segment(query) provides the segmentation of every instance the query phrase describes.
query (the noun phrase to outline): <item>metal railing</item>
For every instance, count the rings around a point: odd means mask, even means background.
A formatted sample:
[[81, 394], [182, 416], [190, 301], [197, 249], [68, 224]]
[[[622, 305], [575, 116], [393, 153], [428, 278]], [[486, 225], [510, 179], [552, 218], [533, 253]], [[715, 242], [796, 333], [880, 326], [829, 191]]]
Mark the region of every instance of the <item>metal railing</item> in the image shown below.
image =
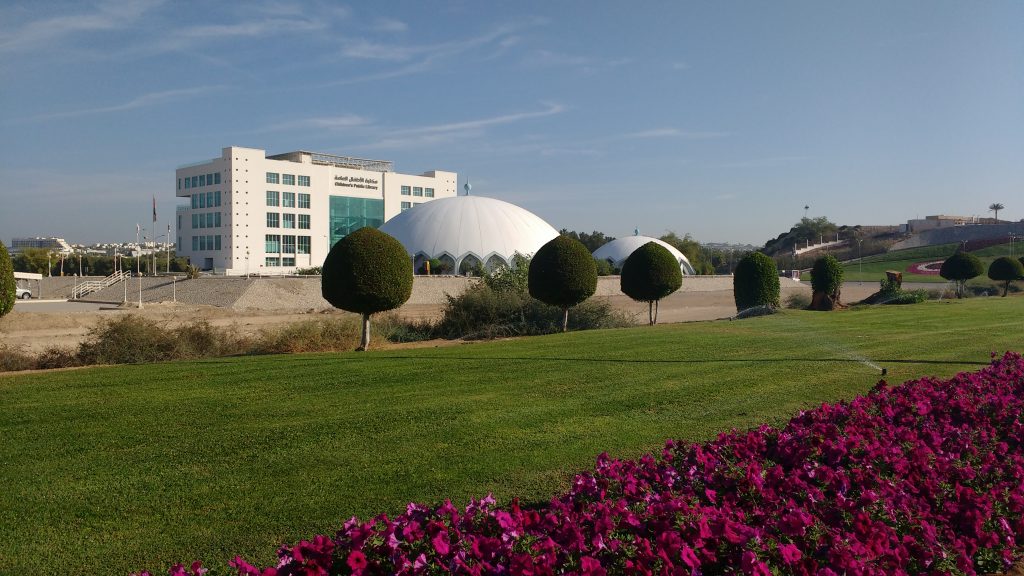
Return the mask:
[[76, 285], [73, 289], [71, 300], [79, 299], [84, 296], [120, 282], [125, 281], [131, 277], [131, 273], [123, 270], [115, 273], [101, 280], [96, 280], [86, 281]]

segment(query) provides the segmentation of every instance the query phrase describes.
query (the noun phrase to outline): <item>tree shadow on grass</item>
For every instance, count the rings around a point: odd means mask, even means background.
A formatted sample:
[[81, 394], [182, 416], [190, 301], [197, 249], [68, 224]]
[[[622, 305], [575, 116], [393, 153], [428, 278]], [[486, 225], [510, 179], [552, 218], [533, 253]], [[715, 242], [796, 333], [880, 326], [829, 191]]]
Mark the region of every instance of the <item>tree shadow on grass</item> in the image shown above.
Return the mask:
[[[339, 357], [333, 359], [339, 361], [381, 362], [389, 360], [436, 360], [486, 362], [534, 362], [538, 361], [568, 363], [648, 364], [763, 364], [786, 363], [843, 363], [864, 364], [867, 359], [830, 357], [824, 358], [796, 357], [790, 358], [694, 359], [647, 359], [539, 356], [513, 357], [485, 356], [383, 355], [362, 356], [345, 358]], [[871, 358], [870, 362], [877, 364], [905, 364], [942, 365], [984, 366], [990, 365], [989, 361], [877, 358]], [[292, 361], [323, 362], [323, 357], [300, 358]]]

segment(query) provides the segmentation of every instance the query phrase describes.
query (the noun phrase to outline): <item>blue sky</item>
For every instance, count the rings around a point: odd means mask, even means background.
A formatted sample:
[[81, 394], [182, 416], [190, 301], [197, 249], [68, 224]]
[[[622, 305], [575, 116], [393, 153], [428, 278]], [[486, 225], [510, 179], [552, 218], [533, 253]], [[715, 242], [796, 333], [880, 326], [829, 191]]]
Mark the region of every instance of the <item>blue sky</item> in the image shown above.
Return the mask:
[[56, 234], [74, 242], [131, 240], [137, 222], [147, 223], [154, 194], [162, 227], [173, 215], [176, 166], [217, 156], [225, 145], [251, 146], [277, 153], [302, 149], [393, 160], [398, 171], [453, 170], [472, 182], [475, 193], [518, 203], [558, 227], [613, 235], [687, 233], [702, 241], [763, 243], [808, 214], [843, 224], [894, 224], [930, 214], [987, 215], [991, 202], [1004, 203], [1001, 219], [1024, 219], [1024, 2], [364, 2], [62, 2], [8, 0], [0, 6], [0, 238]]

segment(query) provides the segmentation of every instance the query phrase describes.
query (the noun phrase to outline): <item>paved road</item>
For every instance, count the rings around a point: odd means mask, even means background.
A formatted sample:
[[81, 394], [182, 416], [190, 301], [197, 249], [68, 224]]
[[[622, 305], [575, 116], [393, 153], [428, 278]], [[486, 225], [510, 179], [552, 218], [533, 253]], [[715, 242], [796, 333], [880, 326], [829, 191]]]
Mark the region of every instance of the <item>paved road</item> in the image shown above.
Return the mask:
[[33, 300], [17, 300], [15, 306], [15, 310], [19, 312], [48, 313], [57, 313], [61, 314], [70, 313], [90, 313], [106, 309], [114, 309], [115, 306], [108, 304], [88, 303], [82, 302], [72, 302], [61, 300]]

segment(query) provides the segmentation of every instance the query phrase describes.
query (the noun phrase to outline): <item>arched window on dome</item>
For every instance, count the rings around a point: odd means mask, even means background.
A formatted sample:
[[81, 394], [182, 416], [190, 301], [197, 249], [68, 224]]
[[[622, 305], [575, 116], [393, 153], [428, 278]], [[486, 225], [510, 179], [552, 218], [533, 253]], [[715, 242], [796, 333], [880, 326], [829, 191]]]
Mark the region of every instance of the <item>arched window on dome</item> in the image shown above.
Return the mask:
[[478, 276], [482, 275], [483, 269], [483, 265], [479, 258], [472, 254], [470, 254], [463, 257], [459, 265], [458, 274], [466, 276]]
[[496, 254], [493, 254], [487, 261], [485, 267], [486, 271], [490, 272], [494, 272], [500, 269], [504, 269], [509, 267], [507, 262], [502, 258]]
[[451, 274], [455, 269], [455, 260], [450, 255], [446, 254], [441, 254], [437, 259], [441, 264], [438, 269], [437, 273], [442, 274]]

